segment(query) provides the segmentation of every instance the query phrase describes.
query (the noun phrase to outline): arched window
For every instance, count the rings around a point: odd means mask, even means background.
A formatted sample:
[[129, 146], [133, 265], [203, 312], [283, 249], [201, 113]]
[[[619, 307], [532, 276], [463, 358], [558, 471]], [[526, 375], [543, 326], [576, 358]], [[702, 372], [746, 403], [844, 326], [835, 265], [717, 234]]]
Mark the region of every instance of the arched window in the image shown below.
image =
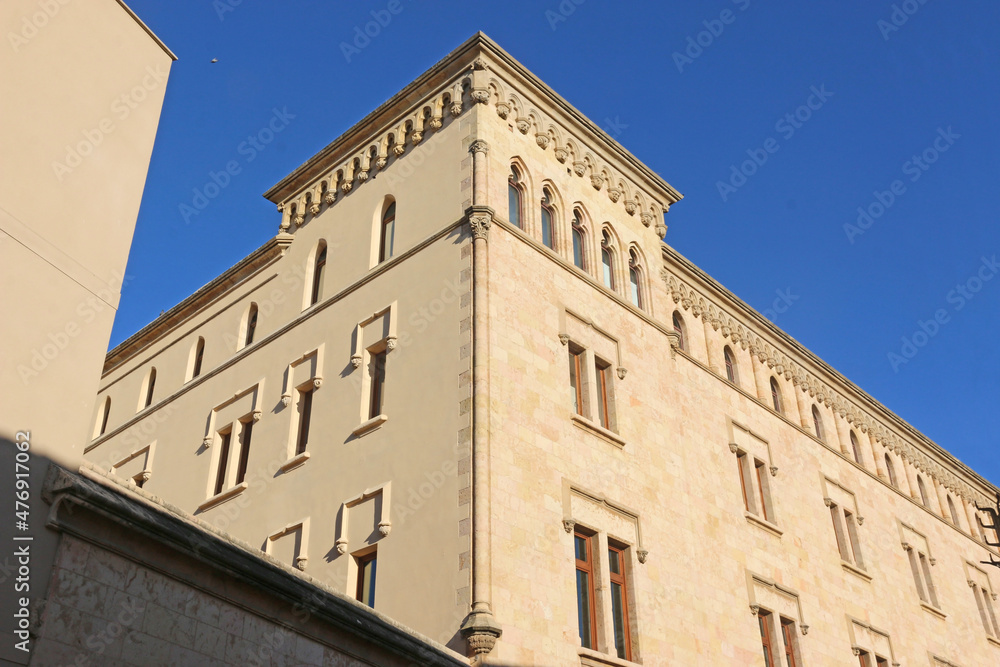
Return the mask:
[[111, 404], [111, 399], [109, 395], [104, 402], [102, 413], [98, 423], [98, 427], [96, 430], [95, 438], [101, 436], [106, 432], [110, 414]]
[[204, 337], [199, 337], [192, 351], [190, 366], [189, 380], [197, 377], [201, 374], [204, 354], [205, 342]]
[[152, 367], [149, 373], [146, 385], [144, 402], [142, 408], [149, 407], [151, 404], [153, 399], [156, 376], [156, 368]]
[[575, 266], [582, 270], [586, 271], [585, 246], [585, 235], [579, 211], [574, 211], [572, 223], [572, 239], [573, 259]]
[[726, 376], [729, 382], [734, 384], [738, 384], [738, 366], [734, 354], [729, 346], [725, 346], [724, 351], [724, 358], [726, 370]]
[[783, 414], [783, 404], [781, 392], [776, 378], [772, 376], [770, 380], [770, 388], [774, 410], [779, 414]]
[[917, 484], [922, 503], [925, 507], [929, 507], [929, 501], [926, 490], [925, 484], [922, 477], [918, 473], [917, 478]]
[[812, 407], [812, 415], [816, 437], [825, 442], [825, 434], [822, 419], [818, 407], [814, 404]]
[[632, 304], [641, 309], [645, 306], [641, 286], [641, 270], [639, 260], [635, 250], [631, 249], [629, 255], [629, 272], [630, 294]]
[[853, 456], [856, 463], [860, 465], [863, 464], [861, 453], [861, 448], [857, 437], [854, 431], [852, 429], [850, 432], [850, 441], [852, 449]]
[[948, 494], [947, 501], [948, 507], [952, 523], [957, 527], [959, 526], [959, 520], [957, 510], [952, 497]]
[[541, 207], [541, 228], [543, 244], [551, 249], [554, 249], [553, 228], [554, 211], [552, 207], [551, 198], [551, 194], [548, 188], [543, 188]]
[[898, 480], [897, 480], [892, 461], [888, 453], [886, 453], [884, 458], [886, 470], [890, 483], [894, 488], [898, 488]]
[[603, 282], [606, 287], [613, 290], [615, 289], [613, 253], [611, 245], [611, 241], [609, 233], [605, 231], [602, 236], [601, 251], [603, 278]]
[[522, 216], [522, 210], [523, 188], [520, 174], [517, 168], [512, 166], [508, 181], [509, 211], [509, 221], [516, 226], [523, 229]]
[[390, 259], [393, 255], [395, 218], [396, 205], [394, 201], [384, 211], [380, 225], [380, 240], [379, 263]]
[[321, 240], [317, 247], [314, 265], [310, 301], [310, 305], [317, 303], [322, 297], [322, 293], [327, 257], [327, 245], [325, 241]]
[[258, 307], [256, 303], [251, 303], [245, 316], [244, 327], [244, 333], [242, 343], [242, 347], [248, 346], [253, 342], [257, 323], [258, 313]]
[[672, 317], [672, 323], [674, 331], [678, 334], [679, 338], [678, 343], [678, 349], [686, 351], [686, 328], [682, 317], [678, 311], [674, 311]]

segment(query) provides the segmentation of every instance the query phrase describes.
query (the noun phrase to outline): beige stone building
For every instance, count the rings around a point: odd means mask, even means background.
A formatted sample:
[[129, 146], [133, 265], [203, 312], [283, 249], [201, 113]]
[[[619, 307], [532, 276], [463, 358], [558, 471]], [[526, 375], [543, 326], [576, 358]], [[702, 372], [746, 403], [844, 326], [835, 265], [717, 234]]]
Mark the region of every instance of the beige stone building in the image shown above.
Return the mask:
[[1000, 663], [1000, 629], [994, 597], [1000, 574], [982, 562], [995, 554], [974, 503], [987, 504], [997, 489], [781, 331], [665, 243], [665, 214], [680, 194], [481, 33], [469, 40], [265, 193], [281, 213], [275, 238], [107, 354], [85, 458], [137, 486], [136, 498], [159, 499], [317, 581], [463, 654], [496, 665], [990, 665]]

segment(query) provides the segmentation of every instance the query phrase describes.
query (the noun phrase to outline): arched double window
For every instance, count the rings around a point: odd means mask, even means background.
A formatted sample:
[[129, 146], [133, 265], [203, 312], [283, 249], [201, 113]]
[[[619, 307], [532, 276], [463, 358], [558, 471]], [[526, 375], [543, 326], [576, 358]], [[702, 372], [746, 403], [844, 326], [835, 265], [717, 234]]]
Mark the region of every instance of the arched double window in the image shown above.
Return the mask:
[[551, 191], [546, 187], [543, 187], [540, 215], [542, 240], [543, 244], [551, 249], [554, 249], [553, 222], [555, 217], [553, 210]]
[[818, 407], [814, 404], [812, 407], [812, 415], [816, 437], [825, 443], [825, 433], [822, 419]]
[[738, 366], [733, 352], [729, 346], [725, 346], [724, 351], [724, 359], [726, 371], [726, 376], [729, 382], [733, 384], [738, 384]]
[[602, 276], [603, 282], [606, 287], [613, 290], [615, 289], [613, 251], [609, 232], [605, 230], [602, 236], [601, 246]]
[[575, 266], [580, 269], [586, 271], [585, 232], [581, 219], [582, 217], [579, 211], [575, 209], [572, 221], [572, 241], [573, 261]]
[[523, 185], [521, 175], [517, 167], [512, 166], [508, 181], [508, 217], [510, 222], [516, 226], [523, 229], [522, 215], [523, 207]]
[[679, 339], [678, 344], [678, 349], [686, 351], [686, 327], [682, 317], [678, 311], [674, 311], [672, 317], [672, 325], [674, 330], [678, 335]]
[[783, 414], [783, 402], [781, 392], [776, 378], [773, 375], [770, 379], [770, 388], [773, 406], [775, 411], [779, 414]]
[[310, 306], [316, 303], [322, 298], [322, 294], [327, 258], [327, 243], [322, 239], [317, 246], [313, 269], [312, 283], [310, 297]]
[[888, 453], [886, 453], [884, 457], [885, 465], [888, 478], [890, 483], [894, 488], [898, 488], [898, 482], [895, 471], [893, 463]]
[[383, 262], [389, 259], [393, 256], [394, 248], [394, 240], [395, 220], [396, 204], [393, 200], [385, 209], [382, 215], [380, 223], [380, 228], [379, 263]]
[[629, 281], [630, 297], [633, 304], [640, 309], [644, 309], [644, 298], [641, 281], [641, 265], [636, 251], [634, 248], [629, 251]]

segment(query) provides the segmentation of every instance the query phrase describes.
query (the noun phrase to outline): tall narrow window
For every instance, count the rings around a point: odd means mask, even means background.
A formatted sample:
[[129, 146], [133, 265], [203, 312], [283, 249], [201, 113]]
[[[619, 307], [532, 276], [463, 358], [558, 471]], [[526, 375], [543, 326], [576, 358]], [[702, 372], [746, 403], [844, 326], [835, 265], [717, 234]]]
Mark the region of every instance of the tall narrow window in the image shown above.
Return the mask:
[[366, 555], [356, 557], [358, 577], [356, 593], [356, 599], [374, 609], [376, 584], [377, 558], [377, 552], [373, 551]]
[[214, 495], [217, 495], [224, 491], [231, 443], [232, 430], [228, 430], [219, 434], [220, 436], [219, 458]]
[[551, 196], [549, 191], [546, 187], [543, 191], [541, 206], [541, 227], [543, 244], [551, 249], [554, 249], [553, 234], [553, 210], [551, 202]]
[[643, 297], [641, 287], [639, 261], [634, 249], [629, 253], [629, 271], [630, 295], [633, 305], [641, 309], [643, 308]]
[[302, 454], [307, 448], [311, 417], [312, 400], [313, 392], [311, 384], [308, 389], [299, 390], [298, 415], [298, 424], [296, 446], [296, 455]]
[[774, 659], [775, 653], [774, 639], [772, 635], [773, 631], [771, 627], [771, 614], [760, 610], [757, 615], [758, 619], [765, 665], [767, 667], [779, 667]]
[[597, 408], [599, 417], [600, 425], [607, 429], [612, 429], [609, 385], [610, 379], [610, 365], [599, 359], [595, 359], [595, 377], [597, 388]]
[[581, 643], [584, 648], [597, 649], [594, 583], [594, 573], [592, 549], [592, 537], [578, 532], [574, 536], [574, 541], [576, 572], [576, 583], [578, 618], [578, 629]]
[[574, 411], [579, 415], [584, 416], [583, 375], [582, 376], [584, 351], [577, 347], [570, 345], [569, 350], [570, 376], [570, 382], [573, 399]]
[[772, 376], [770, 380], [770, 386], [773, 408], [779, 414], [783, 414], [783, 404], [781, 392], [776, 378]]
[[509, 211], [509, 219], [511, 223], [518, 227], [523, 229], [522, 218], [522, 190], [520, 174], [517, 168], [512, 166], [508, 181]]
[[253, 427], [253, 421], [252, 418], [246, 421], [240, 422], [241, 426], [239, 435], [240, 443], [240, 452], [238, 462], [235, 484], [240, 484], [245, 481]]
[[573, 260], [576, 267], [582, 270], [586, 270], [585, 250], [584, 239], [584, 230], [580, 218], [579, 212], [574, 212], [574, 216], [572, 222], [572, 234]]
[[679, 339], [678, 344], [679, 349], [686, 351], [686, 328], [682, 317], [678, 311], [674, 311], [672, 317], [672, 325], [674, 330], [678, 335]]
[[917, 484], [920, 497], [921, 501], [924, 506], [929, 508], [929, 501], [925, 485], [922, 476], [917, 475]]
[[378, 416], [382, 413], [384, 398], [385, 368], [386, 360], [386, 351], [371, 354], [371, 380], [370, 403], [369, 418], [372, 419]]
[[812, 415], [816, 437], [822, 441], [825, 441], [825, 434], [822, 419], [818, 407], [814, 404], [812, 407]]
[[724, 347], [724, 358], [726, 370], [726, 376], [729, 382], [733, 384], [738, 384], [738, 367], [733, 353], [729, 346]]
[[251, 303], [247, 314], [246, 325], [246, 330], [244, 340], [244, 347], [249, 345], [253, 342], [257, 323], [258, 311], [257, 303]]
[[192, 370], [192, 379], [200, 376], [202, 369], [205, 345], [205, 341], [203, 337], [199, 337], [195, 348], [193, 365]]
[[317, 303], [323, 296], [322, 292], [324, 280], [326, 261], [327, 263], [327, 246], [325, 241], [320, 241], [317, 250], [314, 267], [310, 301], [310, 305]]
[[153, 398], [156, 379], [156, 370], [154, 366], [150, 371], [147, 382], [143, 407], [148, 407], [151, 405]]
[[856, 463], [863, 466], [863, 460], [862, 458], [861, 449], [858, 438], [852, 429], [850, 432], [850, 439], [853, 457]]
[[614, 290], [615, 288], [613, 255], [610, 243], [610, 237], [607, 231], [605, 231], [602, 238], [601, 249], [603, 283], [608, 288]]
[[631, 644], [628, 611], [628, 591], [625, 572], [625, 550], [609, 544], [608, 552], [610, 573], [610, 586], [615, 647], [618, 657], [627, 660], [631, 660]]
[[898, 488], [898, 482], [892, 461], [888, 453], [886, 453], [884, 457], [885, 465], [888, 478], [890, 483], [894, 488]]
[[101, 436], [106, 432], [108, 424], [111, 406], [111, 399], [109, 395], [104, 401], [103, 412], [100, 421], [100, 425], [98, 430], [97, 437]]
[[792, 620], [784, 617], [780, 617], [781, 630], [784, 649], [785, 662], [787, 667], [797, 667], [797, 662], [795, 656], [795, 626]]
[[380, 240], [379, 263], [390, 259], [393, 255], [394, 239], [395, 217], [396, 204], [393, 201], [387, 208], [382, 217], [380, 232]]

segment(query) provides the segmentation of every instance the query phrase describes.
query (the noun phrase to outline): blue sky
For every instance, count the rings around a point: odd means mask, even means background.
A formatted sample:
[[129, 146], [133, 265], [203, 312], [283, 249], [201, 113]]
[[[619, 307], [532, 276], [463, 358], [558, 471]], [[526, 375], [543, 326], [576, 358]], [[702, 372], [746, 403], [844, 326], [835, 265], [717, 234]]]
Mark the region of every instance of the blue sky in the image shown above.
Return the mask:
[[[482, 30], [686, 196], [667, 214], [667, 242], [866, 391], [994, 483], [1000, 483], [1000, 360], [995, 332], [1000, 324], [999, 226], [1000, 127], [995, 120], [1000, 103], [1000, 4], [990, 0], [822, 3], [716, 0], [709, 2], [613, 3], [599, 0], [505, 3], [382, 1], [365, 2], [132, 0], [129, 5], [179, 57], [172, 70], [111, 345], [125, 339], [277, 233], [279, 217], [262, 193], [478, 30]], [[181, 207], [232, 159], [241, 169], [196, 216], [183, 216]], [[240, 144], [270, 122], [276, 108], [294, 117], [259, 152]], [[352, 43], [373, 12], [387, 23], [360, 50]]]

